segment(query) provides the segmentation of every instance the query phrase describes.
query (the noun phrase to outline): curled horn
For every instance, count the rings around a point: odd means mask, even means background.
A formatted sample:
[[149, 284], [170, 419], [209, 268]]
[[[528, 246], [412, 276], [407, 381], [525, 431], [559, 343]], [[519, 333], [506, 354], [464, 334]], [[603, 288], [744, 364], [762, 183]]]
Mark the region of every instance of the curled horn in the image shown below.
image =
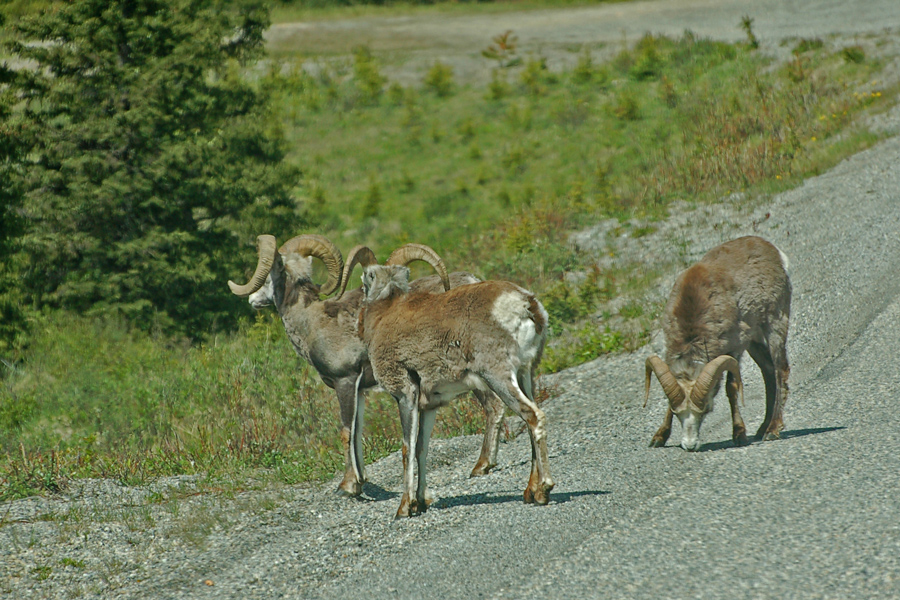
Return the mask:
[[417, 259], [428, 263], [436, 270], [442, 281], [445, 291], [450, 289], [449, 277], [443, 261], [437, 253], [433, 249], [428, 246], [420, 244], [406, 244], [393, 251], [386, 263], [388, 265], [399, 265], [406, 266]]
[[249, 282], [243, 285], [239, 285], [229, 280], [228, 285], [233, 294], [240, 296], [247, 296], [254, 293], [262, 287], [272, 267], [275, 255], [276, 247], [276, 241], [274, 236], [266, 234], [258, 236], [257, 241], [258, 263], [255, 271]]
[[321, 294], [328, 295], [335, 291], [341, 283], [343, 260], [340, 250], [324, 236], [311, 234], [304, 234], [293, 238], [284, 243], [278, 251], [283, 255], [295, 253], [305, 256], [312, 256], [321, 259], [327, 268], [328, 278], [326, 282], [320, 289]]
[[722, 374], [722, 372], [727, 370], [734, 375], [739, 392], [742, 404], [743, 402], [743, 389], [739, 365], [736, 359], [729, 355], [721, 355], [706, 364], [697, 379], [691, 393], [691, 402], [695, 404], [702, 402], [709, 392], [709, 391]]
[[341, 277], [340, 291], [334, 300], [340, 299], [343, 295], [346, 289], [350, 275], [357, 264], [364, 266], [362, 267], [378, 264], [374, 252], [366, 246], [362, 245], [356, 245], [350, 252]]
[[684, 401], [685, 395], [683, 390], [665, 362], [659, 356], [654, 355], [647, 358], [645, 364], [645, 389], [644, 408], [648, 400], [651, 380], [651, 372], [655, 373], [668, 399], [674, 404], [679, 404]]

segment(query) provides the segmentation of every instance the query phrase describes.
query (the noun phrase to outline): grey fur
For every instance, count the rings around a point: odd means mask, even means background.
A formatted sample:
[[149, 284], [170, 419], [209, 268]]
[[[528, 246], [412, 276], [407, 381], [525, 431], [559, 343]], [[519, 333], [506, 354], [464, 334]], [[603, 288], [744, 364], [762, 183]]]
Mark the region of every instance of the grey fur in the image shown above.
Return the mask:
[[[654, 371], [667, 392], [669, 404], [663, 424], [650, 441], [652, 447], [664, 446], [670, 434], [673, 413], [678, 416], [685, 432], [681, 446], [689, 450], [699, 449], [699, 431], [703, 418], [712, 408], [713, 399], [718, 391], [723, 370], [729, 370], [726, 391], [732, 409], [733, 439], [736, 445], [747, 445], [746, 430], [737, 405], [738, 394], [741, 390], [739, 361], [746, 350], [761, 369], [766, 389], [766, 416], [756, 435], [757, 439], [776, 439], [783, 428], [782, 411], [787, 397], [789, 368], [786, 349], [790, 313], [791, 285], [787, 270], [787, 257], [768, 241], [755, 236], [747, 236], [730, 241], [713, 248], [697, 263], [679, 275], [667, 302], [663, 323], [666, 340], [665, 365], [651, 367], [652, 357], [648, 361], [645, 391], [649, 392], [650, 370]], [[735, 361], [717, 360], [721, 356], [731, 356]]]
[[[491, 390], [527, 423], [532, 442], [532, 473], [524, 495], [525, 501], [546, 505], [554, 483], [550, 475], [547, 455], [545, 415], [534, 401], [533, 380], [546, 341], [547, 313], [533, 294], [509, 282], [489, 281], [463, 286], [438, 294], [424, 294], [408, 288], [409, 269], [396, 265], [374, 265], [365, 267], [363, 277], [365, 300], [360, 316], [360, 336], [367, 346], [375, 378], [398, 402], [403, 430], [404, 491], [397, 517], [412, 516], [427, 509], [425, 457], [436, 410], [468, 390]], [[409, 460], [412, 450], [416, 460]], [[418, 483], [414, 476], [418, 466]]]

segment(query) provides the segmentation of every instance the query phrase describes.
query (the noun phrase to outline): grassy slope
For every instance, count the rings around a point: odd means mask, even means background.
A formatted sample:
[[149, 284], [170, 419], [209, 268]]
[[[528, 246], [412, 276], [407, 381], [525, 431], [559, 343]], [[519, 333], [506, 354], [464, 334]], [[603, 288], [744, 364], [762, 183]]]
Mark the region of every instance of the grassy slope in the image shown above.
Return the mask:
[[[613, 216], [634, 236], [649, 231], [674, 199], [709, 200], [737, 190], [758, 194], [785, 188], [871, 142], [874, 137], [849, 127], [858, 113], [886, 100], [873, 81], [879, 65], [812, 46], [792, 63], [775, 68], [750, 48], [686, 39], [647, 38], [609, 64], [596, 65], [586, 53], [571, 73], [549, 73], [533, 58], [515, 69], [498, 70], [499, 79], [489, 87], [458, 86], [447, 73], [430, 73], [432, 84], [409, 90], [382, 80], [377, 58], [362, 50], [344, 64], [323, 64], [315, 76], [300, 69], [300, 60], [286, 59], [260, 81], [272, 90], [305, 177], [297, 193], [313, 227], [345, 248], [360, 241], [371, 244], [381, 256], [399, 243], [412, 240], [433, 244], [454, 268], [515, 280], [538, 291], [550, 311], [557, 334], [543, 366], [551, 371], [610, 352], [639, 346], [658, 310], [641, 299], [656, 275], [636, 264], [634, 271], [602, 272], [566, 245], [567, 232]], [[267, 314], [237, 333], [194, 348], [133, 333], [120, 323], [88, 321], [63, 315], [40, 322], [32, 347], [14, 373], [7, 366], [0, 397], [0, 499], [59, 488], [68, 477], [105, 476], [136, 484], [159, 475], [202, 472], [218, 485], [227, 480], [239, 488], [251, 472], [264, 481], [295, 482], [326, 477], [340, 467], [337, 406], [332, 395], [292, 353], [278, 321]], [[397, 448], [398, 432], [392, 401], [376, 396], [368, 409], [367, 453], [370, 460]], [[471, 402], [461, 402], [441, 414], [439, 436], [479, 431], [482, 419]], [[614, 315], [606, 302], [624, 295], [630, 297]], [[566, 272], [582, 273], [580, 285], [564, 281]]]

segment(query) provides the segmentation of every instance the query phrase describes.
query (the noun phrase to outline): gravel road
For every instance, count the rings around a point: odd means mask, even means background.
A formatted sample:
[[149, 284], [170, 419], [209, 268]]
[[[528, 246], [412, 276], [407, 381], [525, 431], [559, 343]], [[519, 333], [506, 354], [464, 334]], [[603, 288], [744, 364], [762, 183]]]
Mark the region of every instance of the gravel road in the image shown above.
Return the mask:
[[[425, 516], [394, 522], [401, 472], [397, 454], [370, 466], [362, 500], [339, 499], [332, 492], [337, 482], [227, 497], [191, 494], [192, 478], [166, 479], [147, 489], [124, 488], [107, 481], [77, 481], [65, 495], [0, 504], [0, 593], [12, 598], [399, 598], [520, 598], [543, 594], [553, 598], [900, 598], [900, 438], [895, 407], [900, 391], [900, 369], [891, 366], [900, 327], [900, 108], [872, 123], [894, 136], [791, 191], [750, 208], [740, 197], [701, 207], [681, 206], [656, 233], [636, 241], [601, 240], [602, 227], [572, 237], [580, 245], [624, 244], [635, 258], [653, 262], [678, 247], [690, 261], [724, 240], [751, 233], [769, 238], [790, 257], [794, 293], [789, 350], [792, 368], [783, 439], [732, 449], [729, 411], [723, 397], [703, 426], [701, 452], [681, 451], [677, 424], [666, 449], [646, 447], [665, 410], [664, 397], [656, 384], [647, 408], [642, 408], [643, 358], [662, 349], [659, 337], [641, 352], [596, 360], [542, 380], [559, 394], [547, 403], [551, 469], [558, 484], [547, 507], [524, 506], [520, 498], [528, 477], [530, 452], [526, 435], [502, 444], [498, 469], [484, 478], [466, 478], [481, 441], [478, 435], [431, 442], [429, 484], [438, 499]], [[730, 38], [742, 14], [756, 14], [755, 32], [771, 50], [786, 35], [862, 34], [900, 27], [898, 2], [698, 1], [646, 2], [553, 12], [547, 26], [560, 40], [569, 35], [549, 23], [569, 23], [574, 35], [589, 35], [592, 11], [617, 17], [608, 35], [617, 39], [625, 22], [629, 31], [691, 29], [706, 35]], [[744, 419], [752, 432], [763, 419], [764, 389], [757, 368], [746, 358]], [[179, 500], [165, 500], [177, 488]]]

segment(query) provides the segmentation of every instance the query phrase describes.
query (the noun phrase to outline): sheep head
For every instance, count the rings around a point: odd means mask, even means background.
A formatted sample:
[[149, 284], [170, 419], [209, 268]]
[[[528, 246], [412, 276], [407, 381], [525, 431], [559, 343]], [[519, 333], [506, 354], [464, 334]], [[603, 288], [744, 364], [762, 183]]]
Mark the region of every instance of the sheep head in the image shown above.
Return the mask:
[[260, 235], [257, 240], [258, 262], [255, 272], [247, 284], [239, 285], [232, 281], [228, 282], [232, 293], [241, 296], [250, 296], [250, 303], [255, 309], [275, 303], [275, 284], [284, 285], [283, 277], [293, 282], [312, 281], [312, 259], [317, 258], [323, 261], [329, 274], [325, 284], [319, 289], [319, 293], [329, 295], [339, 287], [343, 264], [343, 259], [339, 250], [327, 238], [318, 235], [306, 234], [291, 238], [276, 251], [274, 235]]
[[406, 265], [417, 260], [425, 261], [432, 266], [440, 277], [445, 291], [450, 290], [450, 281], [445, 265], [439, 255], [430, 247], [420, 244], [406, 244], [393, 251], [385, 265], [379, 265], [374, 253], [370, 248], [360, 245], [353, 248], [349, 255], [341, 277], [341, 289], [336, 299], [341, 298], [346, 289], [350, 275], [357, 264], [364, 268], [363, 281], [367, 302], [389, 296], [392, 290], [396, 289], [403, 293], [408, 292], [410, 272]]
[[700, 448], [699, 432], [703, 419], [713, 408], [713, 399], [718, 391], [722, 375], [726, 370], [733, 375], [743, 403], [743, 390], [739, 364], [731, 355], [718, 356], [704, 365], [694, 365], [674, 371], [658, 356], [654, 355], [647, 358], [645, 365], [645, 390], [644, 407], [649, 396], [651, 373], [656, 375], [667, 397], [671, 411], [678, 417], [683, 429], [682, 447], [691, 452]]

